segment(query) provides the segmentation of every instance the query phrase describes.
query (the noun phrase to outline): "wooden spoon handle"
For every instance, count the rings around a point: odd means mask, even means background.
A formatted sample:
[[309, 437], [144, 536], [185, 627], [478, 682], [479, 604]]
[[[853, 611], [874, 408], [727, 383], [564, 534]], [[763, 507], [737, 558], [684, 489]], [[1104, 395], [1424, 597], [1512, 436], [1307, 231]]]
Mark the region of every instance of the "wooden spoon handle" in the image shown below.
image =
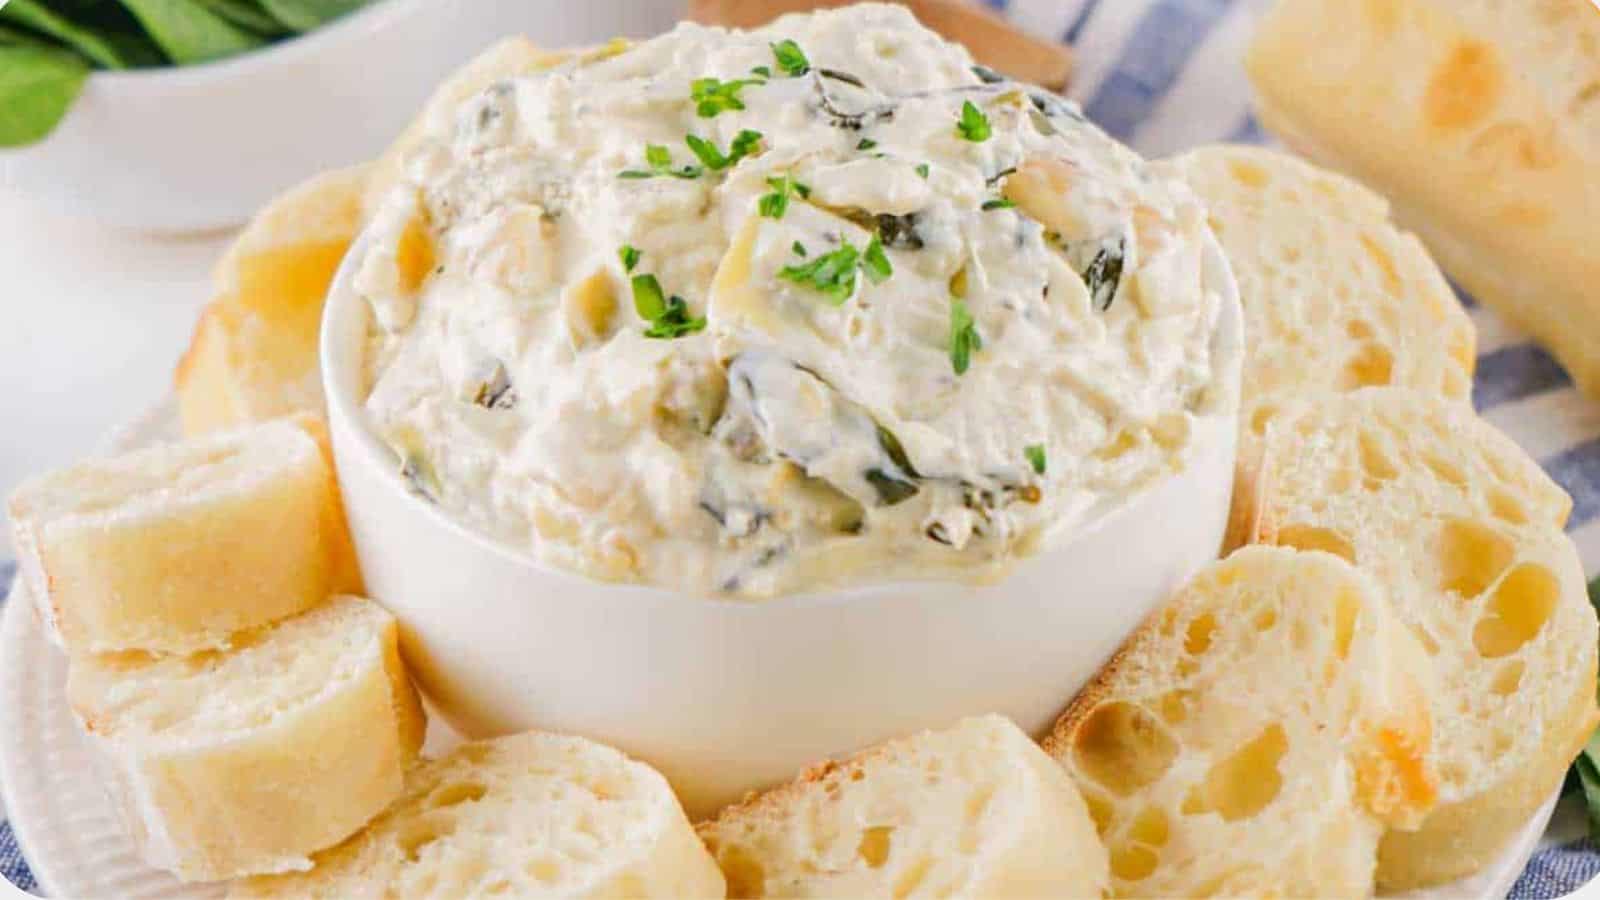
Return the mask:
[[[1019, 29], [991, 10], [977, 3], [964, 0], [901, 0], [921, 22], [948, 39], [964, 44], [977, 62], [1011, 77], [1059, 91], [1067, 85], [1072, 66], [1070, 49], [1058, 43], [1038, 38]], [[743, 28], [759, 27], [784, 13], [848, 5], [851, 0], [689, 0], [689, 18], [698, 23]]]

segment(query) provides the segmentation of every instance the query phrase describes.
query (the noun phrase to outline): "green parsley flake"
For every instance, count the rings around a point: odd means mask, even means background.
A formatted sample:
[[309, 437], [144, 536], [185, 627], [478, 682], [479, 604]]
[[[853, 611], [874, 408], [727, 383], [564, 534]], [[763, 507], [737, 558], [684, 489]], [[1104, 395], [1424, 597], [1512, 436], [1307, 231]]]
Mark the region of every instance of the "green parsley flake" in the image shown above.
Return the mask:
[[889, 279], [893, 273], [893, 267], [884, 250], [878, 235], [874, 234], [862, 256], [861, 263], [862, 269], [873, 284], [880, 284]]
[[780, 177], [770, 177], [766, 179], [768, 185], [773, 188], [773, 193], [764, 195], [759, 199], [758, 210], [762, 216], [780, 220], [786, 214], [790, 193], [797, 194], [804, 200], [810, 196], [811, 190], [809, 186], [794, 180], [791, 173], [787, 173]]
[[642, 253], [631, 245], [624, 244], [620, 247], [618, 251], [619, 258], [623, 265], [626, 273], [631, 273], [638, 263]]
[[974, 142], [982, 142], [987, 140], [991, 137], [992, 131], [988, 118], [981, 110], [970, 101], [964, 101], [960, 118], [957, 124], [957, 131], [962, 138]]
[[929, 163], [923, 163], [916, 166], [916, 171], [923, 179], [927, 179], [929, 177], [931, 169]]
[[697, 114], [703, 118], [712, 118], [723, 112], [734, 110], [744, 110], [745, 107], [738, 94], [745, 86], [763, 84], [762, 79], [740, 79], [724, 82], [715, 78], [701, 78], [691, 82], [691, 98], [696, 105]]
[[806, 248], [800, 241], [796, 240], [792, 245], [791, 249], [797, 256], [806, 257], [808, 253]]
[[787, 39], [770, 45], [779, 68], [786, 74], [792, 77], [804, 76], [810, 69], [810, 64], [806, 55], [795, 41], [791, 39]]
[[724, 155], [712, 142], [692, 134], [686, 135], [685, 142], [698, 159], [711, 171], [718, 171], [732, 166], [758, 149], [762, 138], [761, 133], [746, 129], [739, 132], [733, 140], [728, 153]]
[[1025, 448], [1024, 452], [1027, 459], [1036, 474], [1042, 476], [1046, 474], [1048, 468], [1046, 450], [1043, 444], [1035, 444]]
[[855, 149], [859, 151], [868, 151], [878, 146], [877, 142], [869, 138], [862, 138], [857, 144]]
[[999, 209], [1007, 209], [1015, 207], [1017, 205], [1010, 199], [1001, 198], [999, 199], [992, 199], [987, 201], [982, 204], [982, 210], [987, 211]]
[[666, 298], [657, 278], [652, 273], [632, 276], [631, 281], [636, 313], [650, 324], [644, 333], [646, 337], [656, 339], [673, 339], [701, 332], [706, 326], [706, 319], [702, 317], [690, 317], [687, 302], [677, 295]]
[[752, 73], [765, 79], [770, 79], [772, 76], [772, 72], [770, 68], [764, 65], [753, 67], [751, 71]]
[[834, 306], [844, 305], [855, 292], [860, 254], [854, 246], [846, 241], [840, 248], [801, 265], [785, 267], [778, 272], [779, 277], [811, 288], [824, 294]]
[[956, 375], [963, 375], [970, 369], [972, 353], [982, 349], [983, 344], [968, 306], [964, 300], [956, 300], [951, 306], [950, 358]]
[[650, 144], [646, 146], [645, 157], [649, 170], [626, 170], [619, 173], [618, 177], [624, 179], [647, 179], [659, 176], [668, 176], [684, 179], [698, 178], [704, 172], [700, 166], [686, 165], [677, 169], [673, 169], [670, 151], [666, 146]]

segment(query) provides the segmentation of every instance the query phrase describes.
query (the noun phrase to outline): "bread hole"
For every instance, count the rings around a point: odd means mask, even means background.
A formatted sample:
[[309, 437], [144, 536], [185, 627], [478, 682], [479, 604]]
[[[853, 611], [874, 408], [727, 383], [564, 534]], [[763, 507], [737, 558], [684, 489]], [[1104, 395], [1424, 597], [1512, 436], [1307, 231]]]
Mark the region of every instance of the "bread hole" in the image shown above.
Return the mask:
[[1073, 733], [1073, 755], [1076, 766], [1090, 778], [1118, 795], [1125, 796], [1155, 781], [1170, 767], [1178, 752], [1177, 744], [1148, 712], [1123, 700], [1100, 704]]
[[1385, 287], [1391, 296], [1400, 297], [1402, 290], [1402, 283], [1393, 257], [1367, 234], [1362, 234], [1359, 239], [1366, 254], [1382, 275]]
[[1268, 425], [1277, 414], [1279, 410], [1273, 405], [1264, 403], [1257, 406], [1250, 416], [1250, 427], [1253, 433], [1258, 436], [1264, 436]]
[[501, 879], [491, 883], [484, 888], [484, 892], [490, 896], [505, 896], [511, 893], [512, 886], [509, 880]]
[[396, 263], [401, 291], [407, 295], [415, 293], [435, 267], [436, 260], [432, 239], [425, 221], [422, 216], [412, 216], [403, 230], [396, 248]]
[[891, 848], [893, 828], [889, 826], [876, 826], [867, 828], [863, 831], [856, 850], [857, 856], [871, 869], [881, 868], [887, 861]]
[[429, 845], [440, 839], [447, 837], [454, 831], [455, 821], [453, 817], [437, 814], [429, 814], [407, 822], [402, 826], [397, 837], [397, 844], [405, 859], [410, 862], [417, 862], [421, 852]]
[[1252, 618], [1252, 626], [1259, 632], [1266, 632], [1277, 624], [1278, 618], [1276, 609], [1269, 606], [1258, 611]]
[[1399, 470], [1378, 438], [1368, 431], [1361, 431], [1358, 435], [1358, 449], [1361, 468], [1370, 478], [1380, 481], [1388, 481], [1398, 476]]
[[1426, 122], [1438, 130], [1462, 129], [1481, 121], [1491, 110], [1500, 97], [1505, 79], [1503, 68], [1492, 45], [1477, 41], [1463, 41], [1436, 69], [1424, 93], [1423, 111]]
[[1470, 157], [1492, 168], [1509, 165], [1527, 170], [1545, 170], [1559, 165], [1562, 157], [1552, 130], [1542, 134], [1536, 133], [1526, 122], [1508, 121], [1494, 124], [1485, 129], [1474, 138], [1468, 149]]
[[744, 898], [761, 898], [765, 893], [765, 872], [763, 867], [755, 857], [738, 845], [727, 845], [718, 854], [718, 861], [726, 880], [729, 900], [744, 900]]
[[1419, 625], [1413, 624], [1411, 627], [1413, 634], [1419, 644], [1429, 656], [1436, 656], [1440, 650], [1440, 644], [1433, 638], [1431, 634]]
[[1261, 167], [1253, 163], [1241, 160], [1233, 160], [1229, 162], [1228, 168], [1231, 175], [1238, 183], [1247, 187], [1257, 189], [1264, 187], [1269, 183], [1270, 177], [1267, 171]]
[[524, 870], [527, 875], [541, 884], [550, 885], [558, 882], [562, 874], [562, 867], [559, 861], [548, 857], [539, 857], [529, 861], [525, 866]]
[[1096, 790], [1089, 789], [1081, 791], [1089, 813], [1098, 833], [1103, 837], [1109, 829], [1114, 816], [1114, 805]]
[[1182, 690], [1174, 690], [1162, 696], [1156, 703], [1156, 709], [1162, 720], [1171, 725], [1179, 725], [1187, 721], [1192, 696], [1190, 692]]
[[1228, 757], [1214, 764], [1207, 773], [1202, 783], [1192, 788], [1185, 800], [1182, 811], [1189, 815], [1215, 813], [1230, 822], [1252, 817], [1266, 807], [1278, 794], [1282, 786], [1282, 777], [1278, 769], [1279, 762], [1287, 750], [1287, 737], [1281, 725], [1274, 723]]
[[1533, 564], [1520, 564], [1506, 574], [1494, 591], [1473, 633], [1474, 646], [1485, 658], [1500, 658], [1514, 653], [1536, 636], [1550, 617], [1559, 599], [1561, 584], [1547, 568]]
[[851, 771], [850, 776], [850, 781], [855, 782], [859, 782], [864, 780], [865, 774], [863, 770], [858, 768]]
[[1169, 837], [1169, 823], [1165, 813], [1160, 807], [1150, 806], [1141, 811], [1130, 826], [1126, 835], [1129, 840], [1155, 848], [1165, 847]]
[[1200, 656], [1207, 652], [1212, 643], [1212, 639], [1218, 627], [1215, 618], [1208, 613], [1203, 613], [1190, 621], [1185, 633], [1184, 651], [1192, 656]]
[[1393, 357], [1389, 350], [1377, 342], [1367, 342], [1346, 362], [1339, 388], [1349, 391], [1365, 387], [1384, 386], [1392, 383], [1393, 369]]
[[1444, 522], [1439, 535], [1437, 552], [1440, 589], [1468, 599], [1479, 596], [1493, 584], [1513, 561], [1514, 547], [1510, 541], [1495, 531], [1475, 521], [1466, 519], [1451, 519]]
[[1424, 452], [1421, 456], [1423, 462], [1437, 478], [1453, 486], [1460, 487], [1467, 485], [1468, 480], [1464, 472], [1454, 463], [1432, 452]]
[[1275, 538], [1274, 543], [1307, 551], [1322, 551], [1339, 557], [1352, 564], [1356, 563], [1356, 551], [1350, 541], [1333, 529], [1303, 524], [1293, 524], [1280, 528]]
[[1499, 488], [1494, 488], [1489, 492], [1488, 502], [1492, 515], [1512, 525], [1525, 525], [1528, 521], [1528, 516], [1520, 501], [1509, 493]]
[[459, 782], [446, 785], [434, 791], [429, 799], [429, 804], [435, 808], [444, 808], [453, 806], [469, 801], [474, 802], [482, 799], [485, 795], [487, 790], [484, 785], [473, 782]]
[[902, 898], [911, 896], [921, 886], [932, 866], [933, 860], [923, 857], [918, 859], [908, 866], [896, 880], [892, 888], [892, 893], [895, 898]]
[[1334, 652], [1340, 660], [1348, 659], [1361, 609], [1361, 598], [1353, 590], [1346, 589], [1338, 591], [1334, 599], [1333, 608]]
[[1110, 852], [1110, 868], [1114, 877], [1124, 881], [1137, 881], [1142, 880], [1154, 872], [1159, 862], [1158, 854], [1149, 848], [1135, 844], [1123, 844], [1116, 847]]
[[1351, 320], [1346, 323], [1346, 332], [1349, 337], [1356, 340], [1364, 340], [1372, 338], [1375, 334], [1373, 326], [1369, 323], [1363, 320]]
[[1490, 688], [1491, 692], [1500, 696], [1507, 696], [1515, 693], [1519, 686], [1525, 669], [1525, 663], [1519, 659], [1511, 659], [1502, 664], [1496, 671], [1491, 681]]

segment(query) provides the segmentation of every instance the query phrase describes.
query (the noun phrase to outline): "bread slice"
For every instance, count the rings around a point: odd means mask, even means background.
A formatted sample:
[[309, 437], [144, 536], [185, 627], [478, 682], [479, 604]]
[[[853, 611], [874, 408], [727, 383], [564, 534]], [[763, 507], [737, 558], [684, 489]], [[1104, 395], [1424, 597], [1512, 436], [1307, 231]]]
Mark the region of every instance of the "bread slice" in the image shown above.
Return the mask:
[[1400, 222], [1420, 234], [1453, 277], [1483, 301], [1547, 344], [1585, 390], [1600, 393], [1600, 244], [1594, 237], [1595, 210], [1600, 209], [1600, 11], [1591, 0], [1280, 0], [1264, 20], [1246, 59], [1265, 127], [1301, 152], [1361, 179], [1393, 199]]
[[575, 737], [532, 732], [463, 746], [443, 758], [422, 764], [408, 776], [404, 795], [363, 833], [315, 858], [315, 868], [305, 873], [251, 879], [234, 885], [231, 897], [336, 900], [364, 897], [628, 897], [691, 898], [724, 896], [724, 881], [663, 777], [652, 769], [608, 747]]
[[1071, 783], [1030, 738], [1002, 716], [968, 718], [947, 729], [890, 741], [842, 762], [829, 762], [803, 774], [797, 781], [729, 808], [698, 829], [728, 878], [730, 897], [1099, 897], [1107, 882], [1108, 862], [1083, 801]]
[[147, 862], [187, 880], [219, 880], [247, 874], [308, 868], [310, 854], [345, 839], [380, 812], [401, 792], [404, 771], [420, 745], [424, 729], [421, 708], [400, 660], [395, 619], [370, 601], [344, 597], [285, 622], [240, 636], [232, 650], [181, 657], [157, 657], [136, 653], [75, 657], [70, 661], [67, 694], [97, 749], [108, 786]]
[[1110, 848], [1113, 895], [1147, 897], [1262, 896], [1370, 896], [1377, 849], [1385, 823], [1412, 824], [1431, 806], [1435, 784], [1424, 758], [1430, 743], [1426, 666], [1421, 649], [1389, 611], [1375, 582], [1330, 554], [1275, 548], [1246, 548], [1198, 573], [1120, 652], [1068, 708], [1043, 746], [1077, 781]]
[[227, 646], [233, 633], [294, 615], [318, 604], [355, 577], [332, 470], [317, 440], [295, 421], [278, 421], [84, 463], [26, 482], [11, 499], [9, 511], [22, 574], [56, 643], [74, 653], [131, 650], [182, 652]]
[[1440, 803], [1415, 833], [1389, 833], [1380, 848], [1379, 884], [1398, 890], [1456, 879], [1488, 864], [1562, 780], [1563, 771], [1596, 726], [1597, 627], [1576, 549], [1560, 528], [1568, 499], [1516, 445], [1458, 404], [1414, 392], [1385, 388], [1317, 399], [1284, 414], [1270, 427], [1265, 448], [1275, 471], [1255, 532], [1259, 541], [1332, 551], [1376, 577], [1399, 616], [1427, 649], [1438, 677], [1433, 698], [1435, 739], [1431, 758], [1440, 775]]
[[214, 273], [216, 295], [201, 317], [189, 347], [178, 367], [175, 380], [184, 431], [192, 435], [323, 407], [318, 348], [323, 302], [331, 280], [362, 223], [362, 197], [369, 168], [356, 167], [323, 174], [289, 191], [265, 208], [228, 249]]

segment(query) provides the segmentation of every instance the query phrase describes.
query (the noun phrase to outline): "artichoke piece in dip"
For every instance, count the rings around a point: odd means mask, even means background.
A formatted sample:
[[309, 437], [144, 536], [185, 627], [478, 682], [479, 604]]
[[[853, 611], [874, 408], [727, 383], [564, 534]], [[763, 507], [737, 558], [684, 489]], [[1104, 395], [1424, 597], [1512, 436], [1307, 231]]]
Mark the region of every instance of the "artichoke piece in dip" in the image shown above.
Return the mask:
[[425, 496], [462, 520], [549, 563], [596, 578], [660, 586], [695, 595], [754, 599], [893, 578], [998, 579], [1018, 560], [1087, 525], [1186, 465], [1194, 421], [1222, 402], [1212, 344], [1223, 297], [1204, 275], [1205, 213], [1177, 177], [1107, 138], [1058, 97], [989, 74], [897, 7], [868, 5], [784, 18], [750, 33], [685, 25], [651, 41], [490, 86], [424, 135], [374, 221], [356, 285], [374, 310], [366, 411], [413, 483], [427, 472]]

